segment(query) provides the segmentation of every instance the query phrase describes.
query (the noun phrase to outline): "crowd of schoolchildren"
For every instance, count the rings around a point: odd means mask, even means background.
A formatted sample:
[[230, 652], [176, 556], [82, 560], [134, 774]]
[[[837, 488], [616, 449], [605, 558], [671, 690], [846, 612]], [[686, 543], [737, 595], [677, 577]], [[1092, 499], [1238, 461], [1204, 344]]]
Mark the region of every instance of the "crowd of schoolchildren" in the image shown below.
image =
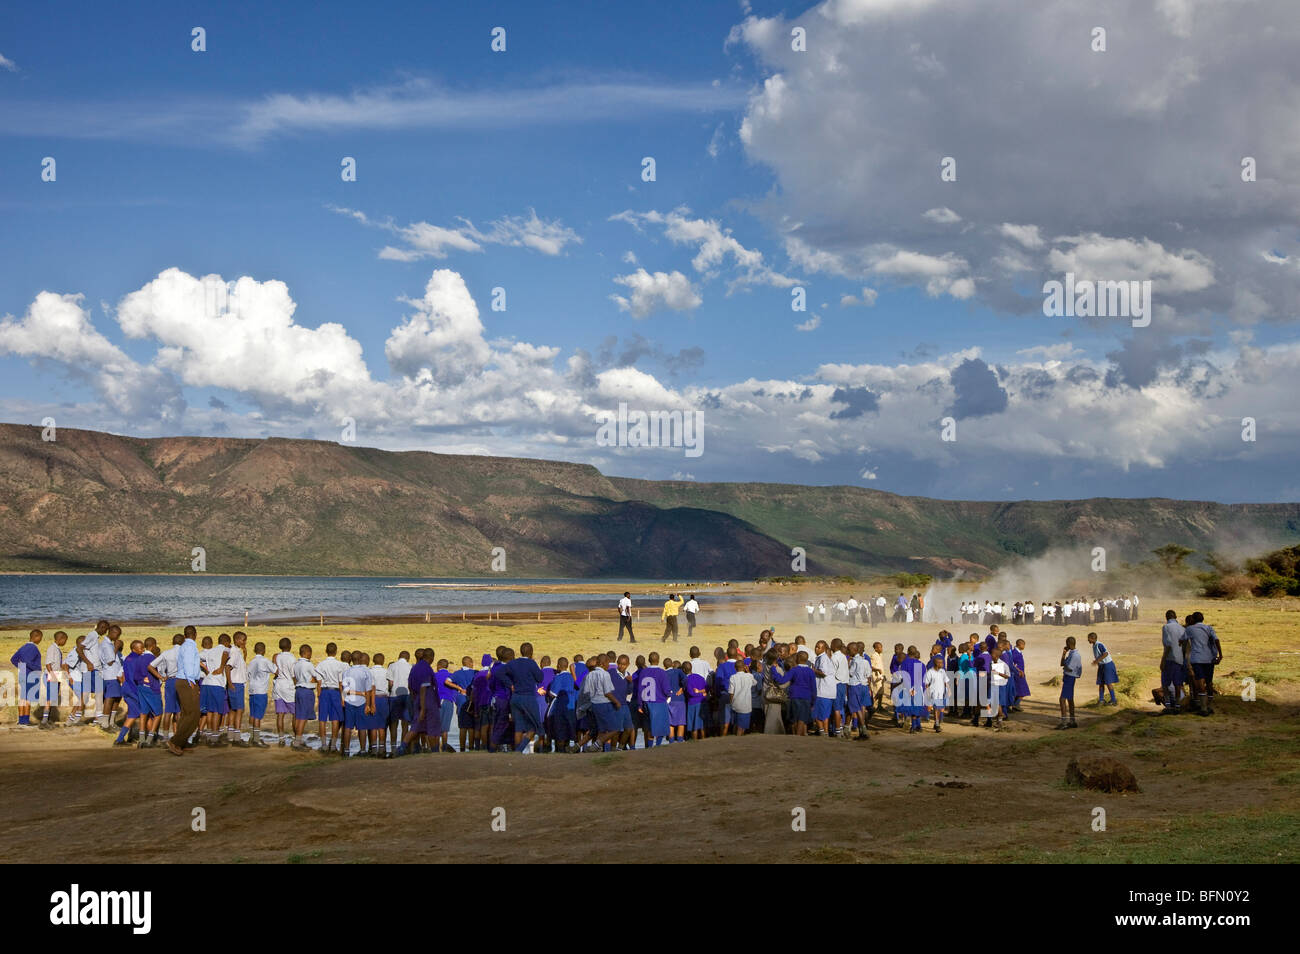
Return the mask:
[[[735, 638], [707, 658], [693, 645], [686, 658], [606, 653], [535, 659], [531, 643], [452, 663], [429, 649], [399, 652], [395, 658], [327, 645], [322, 656], [284, 636], [273, 655], [261, 641], [250, 648], [244, 632], [201, 637], [189, 626], [163, 650], [152, 637], [124, 645], [120, 627], [102, 621], [70, 646], [62, 630], [41, 653], [42, 632], [36, 629], [13, 657], [21, 688], [18, 725], [31, 725], [31, 708], [44, 702], [39, 727], [48, 729], [53, 708], [68, 705], [70, 726], [90, 719], [115, 736], [115, 746], [165, 746], [176, 755], [197, 744], [263, 747], [276, 744], [305, 748], [313, 741], [325, 753], [356, 754], [379, 757], [472, 751], [571, 752], [658, 746], [723, 735], [759, 732], [863, 740], [882, 726], [921, 732], [925, 721], [938, 733], [947, 718], [999, 730], [1029, 696], [1023, 638], [1013, 641], [995, 625], [959, 644], [945, 629], [925, 652], [898, 642], [887, 656], [882, 644], [819, 639], [810, 650], [801, 635], [792, 643], [776, 642], [770, 629], [743, 648]], [[1206, 715], [1214, 666], [1222, 657], [1213, 629], [1196, 613], [1181, 627], [1171, 615], [1163, 632], [1162, 697], [1168, 711], [1177, 713], [1188, 699]], [[1074, 685], [1084, 672], [1081, 655], [1071, 635], [1063, 647], [1059, 728], [1075, 728]], [[1095, 633], [1088, 633], [1100, 705], [1115, 705], [1116, 666]]]

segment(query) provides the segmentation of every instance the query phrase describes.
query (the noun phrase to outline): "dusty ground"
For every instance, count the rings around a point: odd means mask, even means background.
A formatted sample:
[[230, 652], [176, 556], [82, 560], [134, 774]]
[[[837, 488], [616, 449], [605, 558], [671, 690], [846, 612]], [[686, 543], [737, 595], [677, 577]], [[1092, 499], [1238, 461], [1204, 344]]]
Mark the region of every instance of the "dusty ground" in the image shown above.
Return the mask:
[[[179, 759], [156, 750], [114, 750], [96, 729], [0, 730], [0, 792], [7, 820], [0, 830], [0, 861], [174, 861], [193, 851], [219, 862], [419, 862], [468, 860], [679, 861], [1289, 861], [1300, 860], [1300, 690], [1297, 602], [1201, 604], [1226, 644], [1215, 717], [1156, 717], [1148, 692], [1158, 654], [1158, 628], [1153, 619], [1101, 629], [1117, 660], [1125, 693], [1120, 709], [1081, 708], [1079, 731], [1054, 732], [1056, 689], [1042, 684], [1055, 675], [1062, 630], [1028, 627], [1032, 694], [1025, 712], [1001, 734], [957, 724], [918, 736], [884, 728], [868, 743], [754, 735], [609, 755], [429, 755], [390, 761], [344, 760], [283, 750], [199, 750]], [[461, 627], [413, 627], [369, 627], [329, 632], [343, 644], [388, 649], [431, 643], [446, 656], [528, 638], [551, 655], [604, 648], [611, 638], [581, 622]], [[1070, 757], [1085, 754], [1116, 756], [1135, 771], [1143, 792], [1119, 797], [1067, 788], [1062, 781]], [[937, 626], [857, 629], [886, 643], [925, 641]], [[694, 642], [709, 648], [733, 634], [752, 638], [757, 626], [701, 627]], [[1257, 701], [1238, 698], [1245, 676], [1255, 679]], [[190, 830], [195, 807], [206, 810], [206, 832]], [[792, 810], [806, 811], [806, 831], [792, 831]], [[1093, 832], [1094, 808], [1106, 811], [1106, 832]], [[493, 830], [493, 809], [505, 809], [505, 831]], [[0, 644], [6, 659], [16, 640], [7, 637]], [[968, 788], [939, 788], [936, 782], [963, 782]], [[1090, 685], [1080, 685], [1079, 702], [1088, 701]]]

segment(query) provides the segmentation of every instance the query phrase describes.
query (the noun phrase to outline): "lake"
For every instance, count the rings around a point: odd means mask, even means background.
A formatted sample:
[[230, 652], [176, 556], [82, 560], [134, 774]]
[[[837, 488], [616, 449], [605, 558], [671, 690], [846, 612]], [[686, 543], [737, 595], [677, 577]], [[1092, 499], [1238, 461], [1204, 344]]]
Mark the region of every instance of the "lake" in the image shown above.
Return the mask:
[[[456, 613], [460, 612], [604, 609], [614, 614], [618, 595], [604, 591], [529, 592], [520, 586], [543, 584], [618, 584], [633, 592], [634, 604], [657, 611], [671, 583], [652, 581], [548, 579], [493, 579], [471, 580], [359, 577], [305, 577], [181, 575], [0, 574], [0, 623], [40, 626], [56, 622], [107, 620], [158, 623], [179, 622], [208, 625], [241, 624], [246, 611], [253, 622], [312, 619], [323, 613], [329, 620], [344, 621], [366, 617]], [[725, 602], [731, 595], [708, 590], [709, 603]]]

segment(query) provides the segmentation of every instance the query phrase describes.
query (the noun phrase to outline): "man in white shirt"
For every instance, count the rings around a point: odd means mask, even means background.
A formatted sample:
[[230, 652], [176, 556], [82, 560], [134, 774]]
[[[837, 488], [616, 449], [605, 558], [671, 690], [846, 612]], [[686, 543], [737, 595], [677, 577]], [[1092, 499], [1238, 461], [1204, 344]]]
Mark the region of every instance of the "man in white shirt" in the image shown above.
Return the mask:
[[824, 601], [820, 601], [818, 607], [818, 611], [819, 621], [822, 623], [826, 623], [827, 609]]
[[630, 644], [636, 642], [633, 629], [632, 610], [632, 602], [630, 598], [630, 591], [625, 591], [618, 603], [619, 621], [619, 629], [616, 641], [621, 641], [624, 629], [628, 632]]
[[686, 616], [688, 628], [688, 638], [692, 638], [700, 607], [695, 595], [691, 594], [689, 598], [683, 607]]
[[845, 605], [847, 617], [851, 626], [856, 626], [858, 606], [858, 601], [851, 595]]
[[815, 622], [815, 606], [810, 602], [808, 602], [805, 607], [807, 615], [807, 621], [810, 625]]
[[882, 595], [878, 595], [875, 601], [875, 608], [872, 617], [872, 624], [873, 628], [880, 623], [885, 622], [886, 608], [886, 598]]

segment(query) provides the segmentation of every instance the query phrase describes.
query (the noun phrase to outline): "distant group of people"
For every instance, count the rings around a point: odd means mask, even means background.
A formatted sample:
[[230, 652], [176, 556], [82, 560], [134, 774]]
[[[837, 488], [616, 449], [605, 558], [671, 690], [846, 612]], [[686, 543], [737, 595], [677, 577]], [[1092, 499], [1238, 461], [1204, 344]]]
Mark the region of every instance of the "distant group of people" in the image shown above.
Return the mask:
[[1032, 600], [1016, 601], [1009, 608], [1005, 602], [986, 599], [963, 601], [960, 605], [960, 616], [962, 624], [1061, 625], [1093, 625], [1105, 622], [1124, 622], [1138, 620], [1139, 600], [1137, 593], [1116, 597], [1080, 597], [1064, 600], [1044, 600], [1037, 606]]
[[897, 623], [913, 623], [923, 621], [924, 599], [922, 594], [915, 592], [909, 598], [902, 592], [892, 601], [882, 594], [868, 597], [859, 602], [854, 595], [833, 600], [829, 608], [823, 599], [815, 605], [809, 600], [804, 607], [808, 623], [840, 623], [855, 626], [860, 622], [875, 627], [890, 621]]

